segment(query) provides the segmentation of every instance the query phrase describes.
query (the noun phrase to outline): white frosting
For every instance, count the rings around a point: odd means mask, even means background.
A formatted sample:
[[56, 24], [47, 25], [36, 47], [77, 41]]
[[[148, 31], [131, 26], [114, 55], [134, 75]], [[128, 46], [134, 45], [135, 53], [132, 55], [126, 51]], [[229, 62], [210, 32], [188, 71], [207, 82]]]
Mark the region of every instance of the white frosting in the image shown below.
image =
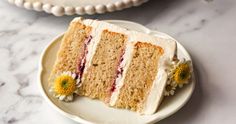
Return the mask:
[[86, 73], [87, 69], [91, 64], [92, 57], [94, 56], [97, 45], [100, 40], [102, 31], [106, 29], [110, 30], [111, 31], [124, 34], [128, 36], [128, 39], [124, 55], [123, 56], [123, 60], [119, 66], [124, 69], [123, 70], [123, 74], [118, 75], [118, 77], [115, 82], [116, 83], [116, 87], [110, 99], [110, 106], [114, 106], [118, 98], [121, 89], [124, 83], [124, 79], [128, 68], [132, 58], [132, 53], [134, 44], [138, 41], [141, 42], [145, 42], [153, 44], [161, 47], [164, 51], [164, 53], [160, 58], [158, 62], [158, 72], [156, 76], [148, 96], [146, 101], [144, 103], [143, 110], [139, 111], [142, 114], [153, 114], [156, 110], [160, 103], [162, 99], [163, 94], [167, 79], [167, 74], [166, 70], [167, 66], [166, 62], [171, 61], [176, 51], [176, 42], [171, 38], [160, 33], [160, 36], [156, 37], [141, 33], [134, 31], [129, 31], [123, 28], [119, 27], [115, 25], [100, 21], [92, 20], [89, 19], [83, 20], [81, 18], [77, 18], [72, 21], [83, 21], [83, 24], [93, 27], [92, 30], [91, 37], [92, 35], [92, 40], [91, 40], [89, 45], [88, 46], [88, 53], [86, 57], [86, 63], [84, 73]]

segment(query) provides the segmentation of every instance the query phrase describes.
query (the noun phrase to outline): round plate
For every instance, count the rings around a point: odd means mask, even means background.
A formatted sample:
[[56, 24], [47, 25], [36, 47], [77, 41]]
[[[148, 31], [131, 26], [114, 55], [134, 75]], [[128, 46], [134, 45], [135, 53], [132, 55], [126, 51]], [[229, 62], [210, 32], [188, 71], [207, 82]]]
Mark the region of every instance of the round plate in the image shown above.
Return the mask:
[[[189, 84], [184, 86], [182, 89], [178, 89], [175, 95], [169, 97], [165, 97], [157, 112], [152, 115], [144, 115], [142, 116], [134, 112], [126, 110], [118, 109], [111, 108], [105, 105], [104, 103], [97, 100], [92, 100], [88, 98], [82, 97], [77, 97], [74, 102], [68, 103], [60, 101], [53, 97], [49, 93], [48, 78], [56, 58], [56, 54], [59, 48], [60, 43], [63, 36], [64, 35], [60, 35], [47, 46], [42, 55], [41, 59], [41, 63], [39, 69], [39, 83], [40, 89], [47, 102], [51, 105], [58, 111], [67, 117], [81, 123], [101, 123], [105, 124], [109, 123], [126, 124], [149, 123], [153, 123], [165, 118], [176, 112], [178, 110], [188, 101], [194, 89], [195, 85], [195, 79], [193, 73], [193, 80]], [[152, 35], [157, 35], [160, 37], [169, 38], [174, 39], [166, 34], [156, 31], [152, 31], [141, 25], [136, 23], [126, 21], [114, 20], [105, 20], [108, 22], [130, 29], [138, 31]], [[183, 46], [177, 42], [177, 50], [179, 58], [184, 58], [187, 60], [191, 60], [190, 56]]]
[[7, 0], [11, 3], [14, 4], [19, 7], [23, 7], [30, 10], [43, 11], [54, 14], [55, 16], [70, 15], [78, 14], [79, 15], [89, 14], [90, 15], [98, 13], [112, 12], [115, 11], [120, 10], [134, 6], [138, 6], [148, 1], [149, 0]]

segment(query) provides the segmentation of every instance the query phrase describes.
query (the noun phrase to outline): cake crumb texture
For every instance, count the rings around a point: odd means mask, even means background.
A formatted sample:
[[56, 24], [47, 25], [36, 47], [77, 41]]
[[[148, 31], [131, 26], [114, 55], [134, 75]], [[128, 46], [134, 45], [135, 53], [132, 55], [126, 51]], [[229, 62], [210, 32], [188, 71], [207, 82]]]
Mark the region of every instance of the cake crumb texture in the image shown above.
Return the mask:
[[111, 95], [111, 89], [117, 75], [117, 69], [119, 65], [122, 56], [125, 48], [126, 38], [127, 37], [123, 34], [118, 33], [107, 31], [109, 30], [104, 30], [101, 35], [101, 37], [96, 49], [96, 50], [91, 62], [91, 65], [83, 75], [82, 80], [82, 84], [80, 88], [79, 89], [79, 95], [86, 96], [90, 97], [91, 98], [103, 100], [104, 102], [108, 101]]
[[117, 101], [116, 102], [115, 107], [120, 108], [130, 109], [134, 111], [141, 111], [143, 108], [144, 103], [147, 98], [153, 83], [157, 74], [158, 63], [159, 59], [163, 53], [164, 52], [162, 48], [152, 44], [143, 42], [137, 42], [134, 47], [133, 55], [132, 59], [125, 76], [124, 83], [123, 87], [120, 89], [120, 93]]

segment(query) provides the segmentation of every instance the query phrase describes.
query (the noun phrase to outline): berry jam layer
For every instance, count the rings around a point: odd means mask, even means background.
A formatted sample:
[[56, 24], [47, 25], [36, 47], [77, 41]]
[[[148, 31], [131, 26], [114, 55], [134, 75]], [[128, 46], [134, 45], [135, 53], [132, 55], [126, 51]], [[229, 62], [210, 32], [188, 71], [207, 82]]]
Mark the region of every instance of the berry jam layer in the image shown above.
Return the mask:
[[121, 55], [120, 60], [118, 65], [120, 66], [117, 66], [116, 76], [115, 77], [110, 91], [112, 95], [112, 93], [116, 90], [117, 81], [118, 82], [121, 80], [123, 72], [123, 67], [121, 63], [123, 62], [124, 58], [124, 49], [123, 52]]
[[86, 57], [88, 53], [88, 46], [91, 41], [92, 37], [90, 34], [89, 38], [88, 36], [84, 42], [83, 48], [81, 52], [81, 55], [78, 61], [78, 65], [77, 72], [78, 78], [81, 78], [83, 74], [85, 68], [86, 58]]

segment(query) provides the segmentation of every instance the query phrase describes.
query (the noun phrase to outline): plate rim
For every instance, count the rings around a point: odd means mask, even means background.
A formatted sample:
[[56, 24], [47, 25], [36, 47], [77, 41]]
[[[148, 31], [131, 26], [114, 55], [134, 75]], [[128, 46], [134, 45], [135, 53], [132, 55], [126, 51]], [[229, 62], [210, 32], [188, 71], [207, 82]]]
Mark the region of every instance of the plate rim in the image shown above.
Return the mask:
[[85, 15], [102, 14], [108, 12], [119, 11], [128, 8], [141, 5], [142, 4], [149, 1], [150, 0], [117, 0], [119, 1], [109, 3], [104, 5], [104, 4], [91, 5], [79, 6], [74, 7], [70, 6], [66, 6], [54, 5], [48, 3], [44, 3], [39, 1], [34, 2], [30, 2], [25, 0], [6, 0], [10, 3], [15, 5], [19, 7], [22, 7], [29, 10], [42, 11], [46, 12], [47, 13], [52, 14], [56, 16], [71, 15]]
[[[38, 72], [37, 78], [38, 76], [38, 87], [40, 88], [40, 92], [42, 96], [43, 96], [47, 103], [51, 104], [49, 105], [51, 106], [60, 113], [68, 118], [69, 118], [77, 122], [89, 124], [93, 124], [93, 123], [87, 120], [72, 114], [67, 113], [58, 107], [51, 101], [46, 92], [43, 86], [42, 82], [43, 66], [43, 62], [45, 54], [50, 47], [60, 38], [65, 34], [63, 33], [60, 34], [53, 38], [53, 40], [48, 43], [43, 50], [42, 54], [41, 52], [39, 67]], [[194, 70], [193, 69], [191, 85], [191, 89], [189, 94], [185, 101], [179, 106], [169, 113], [162, 115], [157, 117], [155, 116], [150, 119], [149, 118], [147, 123], [154, 123], [159, 121], [172, 115], [182, 108], [189, 100], [191, 97], [195, 88], [196, 82]], [[138, 23], [133, 22], [124, 20], [102, 20], [112, 23], [112, 22], [121, 23], [126, 23], [135, 25], [140, 26], [145, 30], [146, 30], [148, 34], [157, 33], [157, 32], [167, 36], [175, 40], [177, 44], [177, 47], [181, 47], [178, 49], [182, 49], [182, 51], [191, 61], [192, 59], [190, 55], [187, 50], [183, 47], [183, 45], [179, 43], [179, 42], [169, 35], [165, 33], [154, 30], [152, 30]]]

